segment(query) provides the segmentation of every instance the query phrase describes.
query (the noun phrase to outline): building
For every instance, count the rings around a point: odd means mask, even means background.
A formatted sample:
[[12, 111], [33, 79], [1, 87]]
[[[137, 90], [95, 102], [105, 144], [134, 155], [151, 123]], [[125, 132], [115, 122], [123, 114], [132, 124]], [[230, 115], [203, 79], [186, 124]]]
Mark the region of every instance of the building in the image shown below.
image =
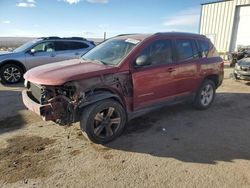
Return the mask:
[[226, 53], [231, 52], [236, 50], [239, 45], [245, 46], [250, 45], [250, 0], [223, 0], [225, 1], [220, 1], [202, 4], [201, 11], [200, 29], [200, 33], [207, 36], [215, 45], [217, 49], [220, 53]]

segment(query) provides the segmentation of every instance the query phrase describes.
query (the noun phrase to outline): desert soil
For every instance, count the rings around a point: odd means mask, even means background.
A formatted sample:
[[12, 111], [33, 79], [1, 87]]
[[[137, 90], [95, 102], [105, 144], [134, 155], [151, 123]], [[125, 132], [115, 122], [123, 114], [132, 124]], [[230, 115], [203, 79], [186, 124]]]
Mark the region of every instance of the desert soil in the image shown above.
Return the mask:
[[173, 187], [177, 188], [190, 187], [207, 187], [211, 188], [236, 187], [250, 187], [250, 82], [242, 81], [235, 81], [228, 76], [233, 70], [226, 67], [225, 79], [222, 86], [218, 89], [216, 98], [211, 108], [204, 111], [197, 111], [188, 104], [182, 104], [157, 110], [129, 122], [123, 135], [113, 142], [104, 146], [91, 143], [81, 131], [78, 124], [66, 128], [50, 122], [44, 122], [36, 115], [24, 108], [21, 98], [22, 84], [9, 87], [0, 85], [0, 187], [109, 187]]

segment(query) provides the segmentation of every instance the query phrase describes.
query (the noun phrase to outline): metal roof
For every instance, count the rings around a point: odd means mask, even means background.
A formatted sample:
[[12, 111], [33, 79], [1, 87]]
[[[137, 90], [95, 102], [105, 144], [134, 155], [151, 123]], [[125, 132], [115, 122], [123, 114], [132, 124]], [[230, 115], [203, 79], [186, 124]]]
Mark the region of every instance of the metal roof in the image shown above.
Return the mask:
[[203, 5], [211, 4], [220, 3], [228, 1], [234, 1], [232, 0], [221, 0], [219, 1], [213, 1], [205, 3], [200, 4]]

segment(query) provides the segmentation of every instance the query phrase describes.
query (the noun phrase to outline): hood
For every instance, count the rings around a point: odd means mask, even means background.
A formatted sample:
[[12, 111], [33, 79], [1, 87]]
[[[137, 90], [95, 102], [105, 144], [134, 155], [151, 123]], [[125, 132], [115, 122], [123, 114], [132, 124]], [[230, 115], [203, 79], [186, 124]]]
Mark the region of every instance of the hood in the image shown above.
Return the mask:
[[101, 75], [114, 73], [118, 69], [117, 67], [109, 66], [93, 62], [86, 62], [80, 59], [74, 59], [72, 60], [68, 60], [41, 66], [32, 69], [27, 72], [24, 76], [25, 79], [33, 83], [44, 85], [62, 85], [67, 82], [71, 81], [84, 79]]
[[250, 58], [246, 58], [239, 60], [238, 63], [239, 66], [250, 67]]

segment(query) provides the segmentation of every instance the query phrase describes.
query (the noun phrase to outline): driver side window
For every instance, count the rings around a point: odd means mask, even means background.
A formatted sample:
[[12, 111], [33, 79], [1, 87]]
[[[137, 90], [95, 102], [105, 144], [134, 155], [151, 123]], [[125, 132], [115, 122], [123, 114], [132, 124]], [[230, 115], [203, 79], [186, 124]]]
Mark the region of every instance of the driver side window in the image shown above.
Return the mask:
[[168, 39], [164, 40], [160, 40], [156, 41], [151, 44], [146, 48], [143, 51], [141, 55], [145, 55], [149, 57], [149, 61], [150, 61], [152, 66], [153, 65], [168, 64], [173, 63], [173, 57], [171, 40], [167, 40]]
[[36, 51], [34, 52], [51, 52], [55, 51], [54, 43], [52, 42], [45, 42], [41, 43], [34, 47], [32, 48]]

